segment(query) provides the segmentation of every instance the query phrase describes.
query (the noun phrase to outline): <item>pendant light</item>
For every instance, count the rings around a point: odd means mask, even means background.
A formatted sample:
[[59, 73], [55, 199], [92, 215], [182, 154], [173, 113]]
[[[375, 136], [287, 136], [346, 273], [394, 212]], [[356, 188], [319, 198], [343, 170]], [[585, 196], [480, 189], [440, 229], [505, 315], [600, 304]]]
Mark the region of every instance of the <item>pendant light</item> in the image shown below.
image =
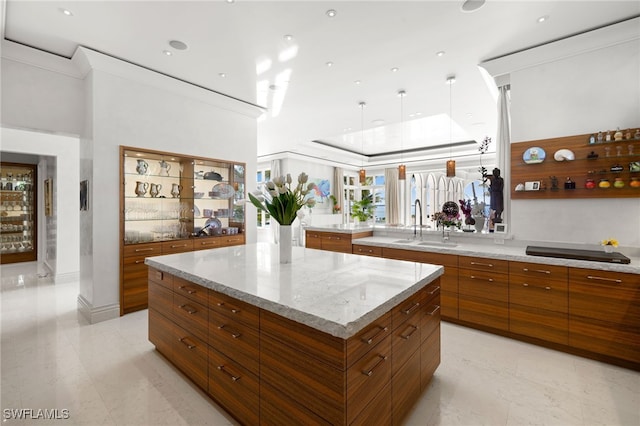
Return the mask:
[[361, 109], [361, 152], [362, 156], [361, 163], [361, 168], [359, 172], [359, 180], [360, 184], [366, 184], [366, 173], [363, 162], [364, 162], [364, 108], [366, 107], [366, 103], [362, 101], [359, 105]]
[[455, 75], [447, 77], [446, 82], [449, 86], [449, 96], [450, 110], [449, 119], [450, 153], [450, 159], [446, 163], [446, 177], [455, 177], [456, 174], [455, 169], [455, 160], [452, 159], [452, 124], [453, 120], [452, 115], [452, 87], [455, 82]]
[[400, 154], [401, 157], [400, 164], [398, 167], [398, 179], [402, 181], [406, 180], [406, 166], [403, 162], [403, 121], [403, 100], [407, 93], [403, 90], [399, 90], [398, 95], [400, 98], [401, 113], [400, 130], [401, 147]]

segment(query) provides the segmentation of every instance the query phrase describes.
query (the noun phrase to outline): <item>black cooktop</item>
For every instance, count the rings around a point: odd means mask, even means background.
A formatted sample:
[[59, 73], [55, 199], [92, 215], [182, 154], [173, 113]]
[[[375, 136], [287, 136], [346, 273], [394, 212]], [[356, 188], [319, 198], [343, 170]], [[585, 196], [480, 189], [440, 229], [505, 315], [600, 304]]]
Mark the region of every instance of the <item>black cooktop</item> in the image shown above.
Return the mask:
[[590, 250], [570, 249], [550, 247], [530, 246], [526, 248], [526, 255], [528, 255], [561, 258], [582, 260], [603, 262], [625, 264], [630, 264], [630, 259], [622, 254], [617, 252], [609, 253], [605, 253], [604, 251]]

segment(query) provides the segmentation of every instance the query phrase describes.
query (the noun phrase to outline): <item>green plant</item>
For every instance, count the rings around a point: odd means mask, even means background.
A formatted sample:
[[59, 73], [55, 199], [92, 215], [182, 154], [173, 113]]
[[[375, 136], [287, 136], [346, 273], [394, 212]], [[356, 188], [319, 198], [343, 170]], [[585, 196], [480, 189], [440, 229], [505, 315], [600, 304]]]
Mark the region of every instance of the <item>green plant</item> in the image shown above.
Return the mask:
[[331, 199], [332, 203], [332, 213], [339, 213], [340, 211], [340, 206], [338, 205], [338, 201], [336, 197], [334, 195], [330, 195], [329, 198]]
[[359, 201], [354, 201], [352, 205], [351, 214], [352, 217], [357, 219], [362, 222], [366, 222], [368, 220], [373, 217], [375, 207], [373, 203], [373, 194], [368, 194], [370, 195], [364, 197]]

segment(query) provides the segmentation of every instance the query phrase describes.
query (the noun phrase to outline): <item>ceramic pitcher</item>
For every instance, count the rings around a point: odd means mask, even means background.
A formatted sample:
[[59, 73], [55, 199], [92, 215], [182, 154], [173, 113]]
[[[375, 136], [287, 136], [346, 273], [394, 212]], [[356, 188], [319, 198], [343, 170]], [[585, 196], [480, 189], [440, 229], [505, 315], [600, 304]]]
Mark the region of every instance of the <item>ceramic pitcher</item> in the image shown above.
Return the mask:
[[179, 197], [182, 186], [178, 184], [174, 183], [173, 182], [171, 192], [172, 197], [176, 198]]
[[146, 194], [148, 187], [149, 184], [145, 182], [136, 181], [136, 186], [135, 193], [136, 193], [138, 197], [142, 197]]
[[169, 172], [171, 168], [171, 165], [163, 160], [160, 163], [159, 161], [160, 169], [160, 176], [169, 176]]
[[160, 184], [151, 183], [150, 188], [150, 193], [151, 197], [156, 197], [159, 195], [161, 188], [162, 190], [162, 185]]
[[136, 170], [138, 174], [142, 175], [147, 174], [148, 168], [148, 164], [145, 160], [139, 159], [138, 158], [137, 163]]

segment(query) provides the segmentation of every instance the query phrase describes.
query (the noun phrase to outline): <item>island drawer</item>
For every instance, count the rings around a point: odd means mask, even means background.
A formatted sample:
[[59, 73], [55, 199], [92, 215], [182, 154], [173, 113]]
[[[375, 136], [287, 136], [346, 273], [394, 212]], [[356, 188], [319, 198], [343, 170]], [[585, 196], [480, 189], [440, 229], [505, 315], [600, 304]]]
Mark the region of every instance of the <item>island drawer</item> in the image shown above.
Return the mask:
[[402, 302], [392, 310], [392, 322], [393, 330], [395, 330], [407, 321], [413, 322], [417, 326], [419, 326], [421, 316], [423, 312], [422, 306], [424, 305], [427, 294], [425, 290], [423, 290], [411, 296], [406, 301]]
[[155, 282], [169, 289], [173, 290], [173, 275], [163, 272], [149, 266], [148, 271], [148, 280]]
[[260, 387], [258, 378], [245, 368], [215, 349], [209, 347], [209, 360], [208, 391], [228, 412], [232, 413], [243, 425], [259, 425], [260, 402], [259, 398]]
[[440, 325], [438, 324], [437, 329], [432, 333], [429, 336], [423, 343], [421, 349], [421, 391], [424, 391], [431, 379], [441, 360], [441, 340]]
[[192, 300], [205, 306], [208, 306], [208, 289], [204, 287], [194, 283], [190, 282], [178, 277], [174, 277], [173, 288], [175, 294], [184, 296]]
[[210, 346], [216, 349], [257, 375], [259, 374], [259, 353], [260, 341], [258, 331], [254, 328], [212, 310], [209, 311], [209, 342]]
[[347, 407], [347, 425], [352, 422], [390, 381], [392, 376], [391, 355], [391, 336], [388, 336], [380, 342], [347, 370], [347, 400], [349, 401]]
[[[409, 320], [395, 330], [392, 335], [392, 373], [394, 377], [400, 369], [415, 352], [420, 348], [421, 342], [421, 326], [420, 321]], [[414, 320], [419, 320], [421, 317], [415, 317]]]
[[148, 306], [170, 319], [173, 319], [173, 291], [161, 285], [154, 281], [150, 281], [148, 287]]
[[191, 333], [176, 325], [173, 325], [175, 341], [174, 339], [173, 357], [172, 362], [196, 384], [203, 389], [206, 390], [208, 386], [208, 346], [201, 340]]
[[173, 299], [173, 315], [176, 322], [178, 324], [182, 327], [189, 330], [200, 339], [206, 342], [208, 339], [208, 308], [183, 296], [178, 294], [174, 294]]
[[424, 314], [421, 318], [420, 328], [421, 330], [421, 340], [425, 341], [439, 326], [441, 318], [441, 304], [439, 294], [434, 297], [428, 298], [423, 305]]
[[382, 255], [382, 248], [380, 247], [361, 245], [354, 244], [353, 247], [353, 254], [357, 254], [370, 256], [381, 257]]
[[460, 256], [458, 258], [458, 267], [461, 268], [471, 269], [475, 271], [488, 271], [500, 273], [509, 273], [509, 262], [505, 260], [494, 259], [478, 257]]
[[257, 329], [259, 326], [260, 311], [258, 307], [233, 298], [221, 293], [212, 290], [209, 294], [209, 308], [213, 311], [246, 324]]
[[[390, 311], [371, 323], [371, 324], [347, 340], [346, 346], [347, 354], [347, 366], [351, 366], [371, 350], [374, 346], [387, 337], [391, 335], [392, 327], [392, 311]], [[405, 306], [411, 306], [411, 304], [405, 304]], [[419, 297], [421, 295], [415, 295]]]

